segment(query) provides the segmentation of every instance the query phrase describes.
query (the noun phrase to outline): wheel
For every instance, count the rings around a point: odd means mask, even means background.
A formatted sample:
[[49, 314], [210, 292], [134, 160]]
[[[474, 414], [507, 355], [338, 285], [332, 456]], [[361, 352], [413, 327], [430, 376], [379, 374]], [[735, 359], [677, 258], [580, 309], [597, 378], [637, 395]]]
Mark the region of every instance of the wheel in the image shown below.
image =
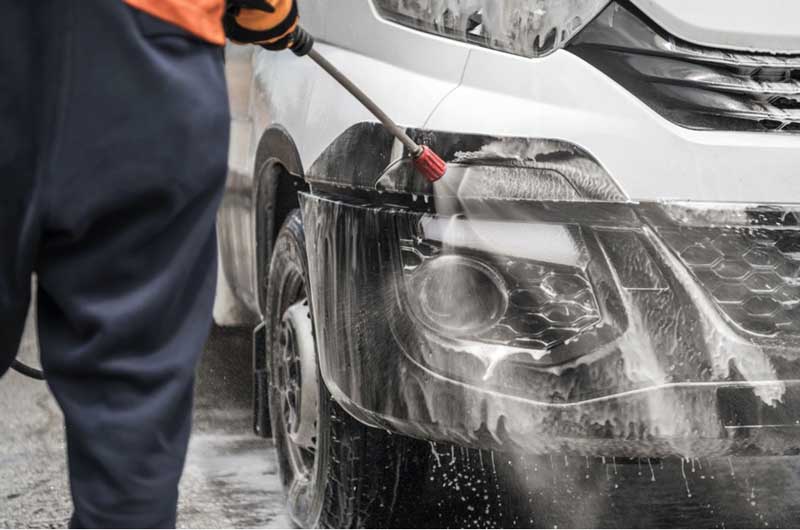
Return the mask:
[[295, 210], [288, 217], [277, 238], [269, 271], [266, 305], [267, 333], [267, 366], [269, 374], [269, 411], [282, 482], [287, 495], [287, 505], [290, 516], [300, 527], [384, 527], [393, 525], [393, 515], [404, 495], [398, 485], [400, 478], [409, 479], [411, 474], [406, 471], [415, 467], [408, 465], [415, 451], [407, 446], [409, 440], [369, 428], [354, 420], [335, 403], [322, 382], [318, 367], [308, 289], [308, 270], [303, 229], [299, 211]]
[[271, 427], [278, 456], [280, 478], [287, 496], [287, 505], [290, 515], [297, 524], [306, 528], [316, 526], [322, 507], [322, 497], [318, 491], [326, 471], [324, 458], [317, 458], [317, 447], [328, 441], [320, 439], [320, 389], [307, 291], [308, 269], [304, 246], [304, 236], [298, 211], [293, 211], [279, 232], [268, 273], [266, 301], [266, 341], [267, 369], [269, 376], [269, 406]]
[[281, 480], [287, 496], [287, 508], [294, 523], [303, 528], [322, 527], [343, 528], [374, 527], [496, 526], [500, 494], [494, 485], [489, 453], [421, 441], [365, 426], [346, 413], [331, 397], [322, 380], [315, 345], [303, 227], [299, 211], [295, 210], [288, 217], [278, 235], [269, 269], [266, 303], [266, 351], [269, 376], [269, 409]]

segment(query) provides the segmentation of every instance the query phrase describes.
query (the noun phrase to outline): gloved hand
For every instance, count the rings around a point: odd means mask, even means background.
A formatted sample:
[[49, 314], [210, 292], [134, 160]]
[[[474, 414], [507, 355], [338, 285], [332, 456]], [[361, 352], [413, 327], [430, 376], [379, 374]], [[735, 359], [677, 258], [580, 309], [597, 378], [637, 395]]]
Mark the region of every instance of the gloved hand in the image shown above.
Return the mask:
[[296, 0], [228, 0], [226, 12], [223, 20], [226, 36], [234, 42], [258, 44], [271, 50], [283, 50], [292, 45], [292, 34], [297, 27], [299, 18]]

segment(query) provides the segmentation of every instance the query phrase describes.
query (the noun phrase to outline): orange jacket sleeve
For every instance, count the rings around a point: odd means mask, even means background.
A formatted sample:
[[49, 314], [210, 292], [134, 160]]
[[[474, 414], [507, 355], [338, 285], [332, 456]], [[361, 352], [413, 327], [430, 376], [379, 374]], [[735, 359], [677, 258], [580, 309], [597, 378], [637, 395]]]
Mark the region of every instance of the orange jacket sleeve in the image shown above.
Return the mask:
[[223, 45], [225, 41], [222, 19], [225, 8], [225, 0], [124, 0], [127, 4], [162, 20], [172, 23], [185, 29], [196, 36], [214, 44]]

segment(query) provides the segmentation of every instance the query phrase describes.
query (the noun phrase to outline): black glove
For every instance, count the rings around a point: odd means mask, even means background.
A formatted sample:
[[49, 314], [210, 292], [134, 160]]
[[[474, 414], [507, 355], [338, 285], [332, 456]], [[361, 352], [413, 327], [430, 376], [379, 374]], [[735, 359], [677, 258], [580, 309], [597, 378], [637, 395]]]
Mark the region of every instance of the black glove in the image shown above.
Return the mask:
[[282, 50], [292, 46], [292, 35], [297, 27], [299, 18], [296, 0], [228, 0], [227, 7], [223, 20], [226, 35], [231, 40], [238, 43], [258, 44], [270, 50]]

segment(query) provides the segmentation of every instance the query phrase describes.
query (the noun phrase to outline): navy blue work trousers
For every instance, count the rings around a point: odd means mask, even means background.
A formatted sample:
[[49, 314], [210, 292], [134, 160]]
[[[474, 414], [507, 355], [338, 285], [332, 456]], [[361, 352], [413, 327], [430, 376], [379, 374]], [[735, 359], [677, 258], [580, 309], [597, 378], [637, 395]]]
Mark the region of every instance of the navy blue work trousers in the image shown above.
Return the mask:
[[37, 316], [42, 362], [48, 385], [64, 413], [71, 489], [74, 502], [73, 527], [167, 527], [175, 525], [178, 488], [190, 432], [195, 369], [209, 330], [216, 278], [215, 216], [224, 188], [229, 134], [229, 116], [221, 48], [205, 43], [176, 27], [128, 7], [120, 0], [0, 0], [0, 293], [0, 376], [6, 372], [17, 350], [31, 294], [31, 275], [37, 274]]

